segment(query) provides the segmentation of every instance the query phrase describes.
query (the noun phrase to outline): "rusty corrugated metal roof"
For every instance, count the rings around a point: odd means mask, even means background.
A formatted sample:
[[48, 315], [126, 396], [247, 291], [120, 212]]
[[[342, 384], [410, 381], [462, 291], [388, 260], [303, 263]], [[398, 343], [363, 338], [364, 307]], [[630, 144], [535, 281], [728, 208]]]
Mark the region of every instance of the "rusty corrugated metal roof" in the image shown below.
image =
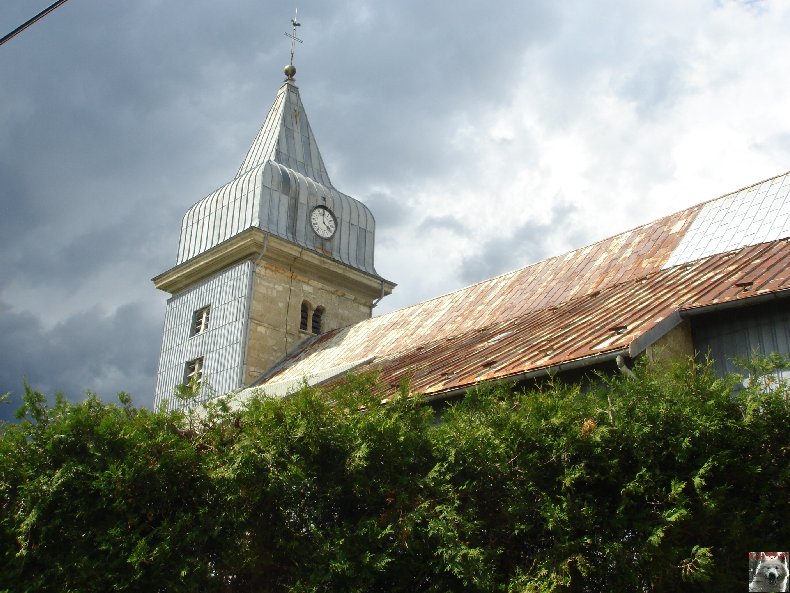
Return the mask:
[[[326, 334], [298, 349], [259, 382], [262, 388], [374, 357], [360, 368], [378, 369], [384, 385], [393, 388], [406, 377], [415, 393], [438, 394], [463, 388], [484, 380], [508, 378], [576, 362], [592, 361], [603, 355], [643, 348], [646, 334], [654, 333], [681, 311], [786, 291], [790, 286], [787, 269], [790, 261], [790, 174], [785, 174], [620, 234], [594, 244], [424, 302]], [[722, 254], [717, 242], [729, 250]]]
[[382, 384], [394, 386], [403, 378], [408, 378], [414, 391], [430, 394], [466, 387], [486, 379], [500, 379], [557, 366], [572, 360], [589, 359], [600, 354], [628, 350], [636, 338], [650, 330], [674, 312], [733, 301], [789, 289], [790, 244], [784, 240], [741, 249], [736, 253], [712, 256], [689, 265], [657, 271], [645, 277], [609, 286], [598, 293], [572, 299], [560, 305], [538, 310], [480, 329], [472, 330], [448, 340], [437, 340], [378, 360], [374, 366], [381, 370]]

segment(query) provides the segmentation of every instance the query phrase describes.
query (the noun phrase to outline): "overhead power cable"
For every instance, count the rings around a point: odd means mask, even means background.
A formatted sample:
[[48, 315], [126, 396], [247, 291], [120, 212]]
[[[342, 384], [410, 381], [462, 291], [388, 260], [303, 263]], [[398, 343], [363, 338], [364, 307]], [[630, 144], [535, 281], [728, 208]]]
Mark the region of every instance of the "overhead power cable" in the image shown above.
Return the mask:
[[7, 41], [14, 37], [51, 12], [66, 2], [68, 0], [57, 0], [57, 1], [6, 35], [0, 40], [0, 45], [4, 44]]

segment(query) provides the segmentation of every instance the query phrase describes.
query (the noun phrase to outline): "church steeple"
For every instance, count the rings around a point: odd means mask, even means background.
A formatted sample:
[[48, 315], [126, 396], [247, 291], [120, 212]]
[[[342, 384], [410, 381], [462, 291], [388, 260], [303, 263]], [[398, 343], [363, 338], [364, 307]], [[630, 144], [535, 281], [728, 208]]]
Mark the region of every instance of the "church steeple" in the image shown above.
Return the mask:
[[288, 77], [281, 87], [260, 129], [233, 179], [192, 206], [183, 217], [176, 266], [153, 279], [156, 286], [172, 295], [168, 302], [157, 382], [156, 402], [171, 401], [177, 386], [187, 384], [199, 389], [202, 396], [220, 395], [249, 384], [278, 362], [303, 339], [370, 318], [373, 305], [396, 286], [378, 275], [374, 266], [375, 220], [367, 206], [332, 186], [293, 77], [296, 71], [291, 62], [285, 71]]

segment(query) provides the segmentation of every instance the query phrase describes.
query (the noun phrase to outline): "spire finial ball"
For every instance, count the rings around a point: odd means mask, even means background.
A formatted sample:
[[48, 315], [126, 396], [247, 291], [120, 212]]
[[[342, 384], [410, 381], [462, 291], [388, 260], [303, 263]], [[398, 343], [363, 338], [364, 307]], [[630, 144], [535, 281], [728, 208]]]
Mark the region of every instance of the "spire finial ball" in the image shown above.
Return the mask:
[[285, 79], [289, 80], [293, 80], [294, 76], [295, 76], [296, 70], [295, 66], [293, 64], [289, 64], [284, 67], [284, 74], [285, 74], [287, 78]]

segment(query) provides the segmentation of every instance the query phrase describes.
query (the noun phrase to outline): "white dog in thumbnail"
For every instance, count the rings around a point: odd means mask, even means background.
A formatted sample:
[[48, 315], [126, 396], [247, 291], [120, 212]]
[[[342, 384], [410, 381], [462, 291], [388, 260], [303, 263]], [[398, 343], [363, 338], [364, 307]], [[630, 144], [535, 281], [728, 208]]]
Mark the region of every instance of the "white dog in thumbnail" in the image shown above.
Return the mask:
[[787, 592], [788, 578], [788, 574], [787, 558], [785, 554], [774, 556], [763, 556], [755, 572], [754, 577], [750, 584], [749, 589], [750, 592]]

